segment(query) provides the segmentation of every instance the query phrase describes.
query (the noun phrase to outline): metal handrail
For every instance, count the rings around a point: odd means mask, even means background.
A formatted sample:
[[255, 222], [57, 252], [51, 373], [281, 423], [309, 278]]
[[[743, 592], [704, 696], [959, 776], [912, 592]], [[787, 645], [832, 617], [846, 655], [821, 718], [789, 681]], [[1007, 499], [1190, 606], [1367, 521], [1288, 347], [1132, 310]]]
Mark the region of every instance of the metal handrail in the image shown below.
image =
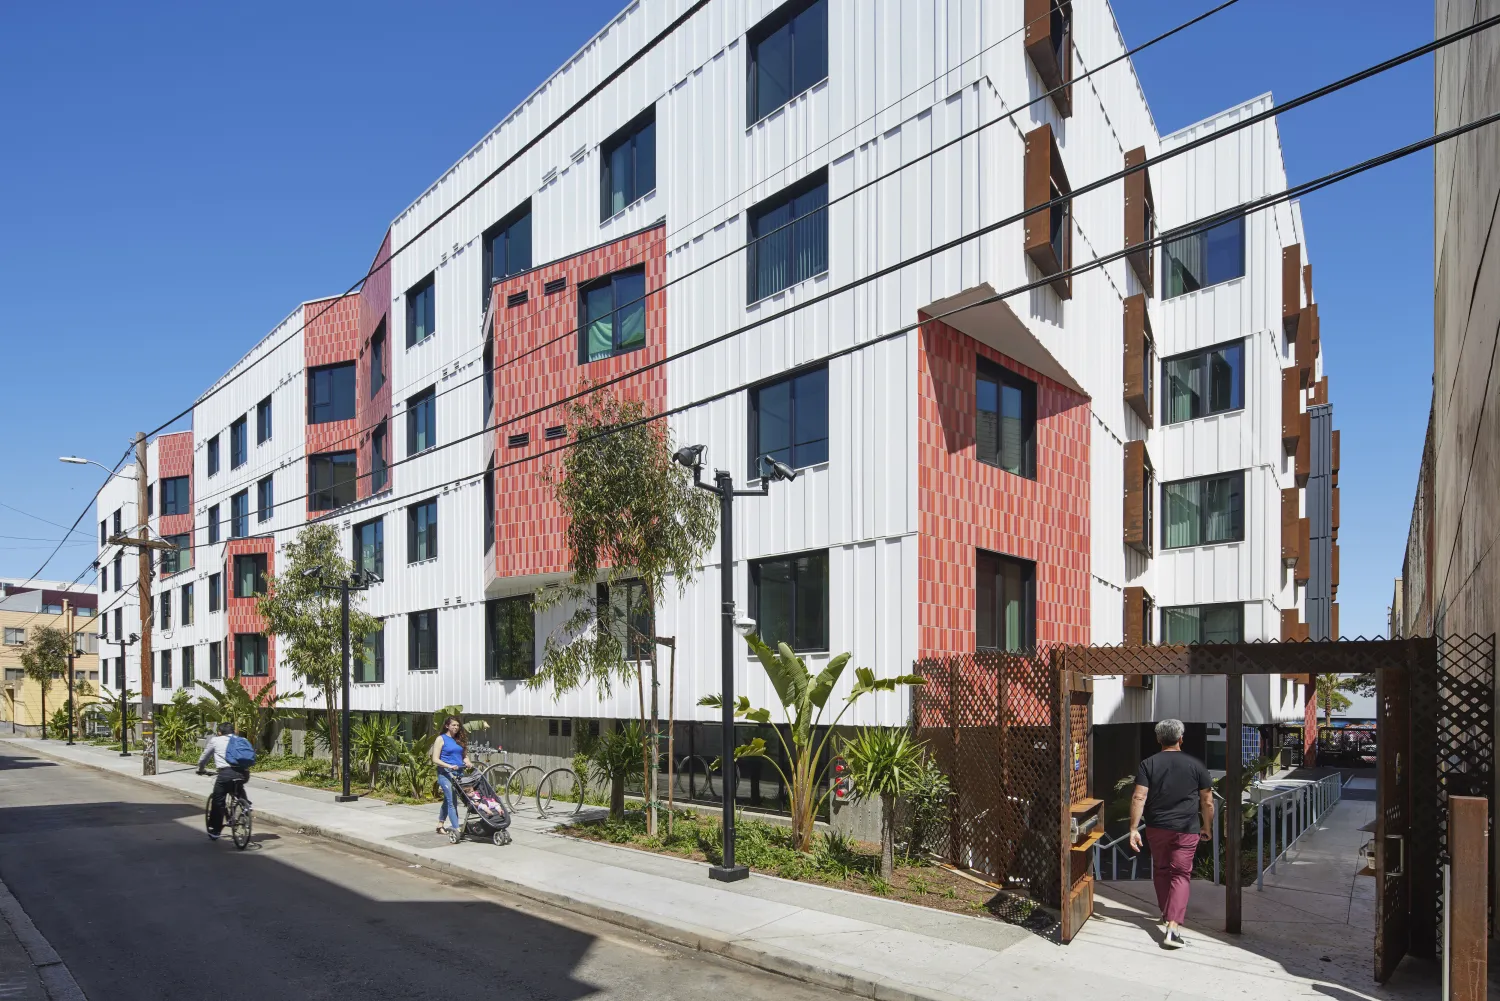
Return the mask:
[[[1118, 855], [1121, 844], [1127, 842], [1131, 831], [1126, 831], [1118, 837], [1108, 842], [1101, 841], [1094, 846], [1093, 870], [1096, 881], [1102, 881], [1102, 867], [1101, 860], [1104, 849], [1111, 852], [1111, 874], [1117, 877], [1119, 870], [1119, 862]], [[1214, 884], [1220, 883], [1220, 865], [1219, 856], [1220, 834], [1220, 818], [1224, 801], [1216, 791], [1212, 796], [1215, 808], [1211, 826], [1211, 837], [1214, 877]], [[1132, 880], [1140, 878], [1138, 874], [1138, 866], [1143, 852], [1136, 852], [1129, 860]], [[1154, 857], [1147, 854], [1148, 863], [1154, 870]], [[1144, 822], [1135, 829], [1144, 829]]]
[[[1264, 797], [1254, 804], [1257, 827], [1257, 889], [1263, 889], [1265, 871], [1268, 867], [1275, 876], [1278, 861], [1306, 832], [1316, 826], [1341, 800], [1342, 776], [1336, 773], [1318, 780], [1283, 790]], [[1269, 832], [1269, 845], [1265, 838]], [[1268, 819], [1268, 807], [1272, 808]]]

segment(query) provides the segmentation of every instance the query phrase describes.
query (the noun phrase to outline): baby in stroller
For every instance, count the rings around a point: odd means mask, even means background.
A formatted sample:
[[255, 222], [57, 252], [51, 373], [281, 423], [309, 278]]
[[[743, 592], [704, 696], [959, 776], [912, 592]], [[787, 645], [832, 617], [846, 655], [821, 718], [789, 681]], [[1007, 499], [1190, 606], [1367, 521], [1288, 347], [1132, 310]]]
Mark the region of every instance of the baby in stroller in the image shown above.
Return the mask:
[[483, 771], [476, 771], [470, 775], [462, 777], [456, 785], [456, 791], [468, 807], [468, 814], [463, 825], [452, 833], [451, 839], [456, 845], [466, 832], [472, 836], [489, 838], [496, 846], [511, 843], [507, 830], [511, 819], [503, 801], [492, 788]]

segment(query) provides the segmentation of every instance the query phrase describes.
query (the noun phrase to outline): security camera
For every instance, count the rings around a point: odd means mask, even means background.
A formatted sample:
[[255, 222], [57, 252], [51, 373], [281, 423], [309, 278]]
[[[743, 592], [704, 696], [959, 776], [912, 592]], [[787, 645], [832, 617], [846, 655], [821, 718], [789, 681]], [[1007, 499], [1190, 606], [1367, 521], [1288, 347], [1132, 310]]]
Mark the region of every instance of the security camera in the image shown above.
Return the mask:
[[796, 477], [796, 471], [780, 461], [767, 457], [764, 461], [770, 466], [769, 475], [772, 480], [783, 481], [793, 481]]
[[673, 454], [673, 460], [680, 465], [690, 469], [697, 469], [701, 467], [706, 449], [704, 445], [699, 444], [682, 447]]

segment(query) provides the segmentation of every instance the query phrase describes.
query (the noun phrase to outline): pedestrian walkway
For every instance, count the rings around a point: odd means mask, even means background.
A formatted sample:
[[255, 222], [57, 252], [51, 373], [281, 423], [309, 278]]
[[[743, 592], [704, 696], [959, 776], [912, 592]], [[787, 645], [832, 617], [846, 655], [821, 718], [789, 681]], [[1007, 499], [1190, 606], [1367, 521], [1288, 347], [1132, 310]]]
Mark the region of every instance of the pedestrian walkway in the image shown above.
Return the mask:
[[[985, 917], [956, 915], [900, 902], [759, 875], [734, 885], [711, 882], [703, 864], [600, 843], [577, 841], [551, 833], [552, 823], [536, 817], [534, 809], [518, 809], [510, 847], [468, 842], [455, 846], [433, 831], [436, 809], [388, 805], [372, 800], [336, 805], [329, 793], [257, 780], [250, 787], [258, 820], [290, 826], [503, 889], [785, 975], [871, 997], [906, 999], [1074, 998], [1085, 995], [1125, 999], [1359, 998], [1400, 999], [1430, 996], [1431, 988], [1374, 987], [1369, 966], [1320, 961], [1323, 934], [1310, 924], [1293, 936], [1272, 932], [1273, 924], [1301, 923], [1294, 885], [1276, 887], [1288, 900], [1247, 896], [1247, 934], [1236, 939], [1210, 929], [1222, 927], [1222, 890], [1216, 908], [1212, 886], [1196, 883], [1188, 921], [1194, 944], [1181, 952], [1162, 951], [1151, 913], [1155, 901], [1140, 898], [1140, 887], [1115, 884], [1102, 889], [1098, 915], [1070, 946], [1058, 946], [1019, 928]], [[164, 762], [162, 775], [142, 778], [139, 759], [89, 746], [0, 738], [11, 749], [81, 764], [203, 801], [211, 785], [188, 767]], [[1307, 878], [1308, 868], [1285, 865], [1286, 879]], [[1341, 931], [1370, 941], [1368, 932], [1352, 926]]]

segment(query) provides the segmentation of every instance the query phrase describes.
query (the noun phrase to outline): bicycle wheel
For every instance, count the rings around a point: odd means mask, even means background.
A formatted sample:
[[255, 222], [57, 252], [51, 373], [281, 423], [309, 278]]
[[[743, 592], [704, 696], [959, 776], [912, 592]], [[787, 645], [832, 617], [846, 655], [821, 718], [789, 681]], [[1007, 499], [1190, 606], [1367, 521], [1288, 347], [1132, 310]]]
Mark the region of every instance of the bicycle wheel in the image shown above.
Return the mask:
[[530, 773], [536, 772], [539, 781], [543, 774], [543, 770], [537, 765], [525, 765], [515, 770], [508, 779], [504, 791], [505, 804], [509, 808], [514, 810], [514, 800], [522, 798], [526, 795], [526, 778]]
[[571, 796], [573, 807], [568, 815], [575, 816], [582, 810], [584, 796], [582, 786], [573, 770], [566, 767], [559, 767], [548, 772], [538, 784], [535, 796], [536, 804], [539, 816], [547, 816], [551, 811], [553, 799], [557, 798], [567, 802]]
[[204, 815], [205, 827], [206, 831], [211, 831], [210, 822], [213, 797], [211, 793], [207, 798], [205, 804], [205, 811]]
[[252, 831], [252, 810], [236, 802], [233, 808], [233, 815], [231, 823], [232, 839], [236, 848], [243, 851], [250, 843]]

